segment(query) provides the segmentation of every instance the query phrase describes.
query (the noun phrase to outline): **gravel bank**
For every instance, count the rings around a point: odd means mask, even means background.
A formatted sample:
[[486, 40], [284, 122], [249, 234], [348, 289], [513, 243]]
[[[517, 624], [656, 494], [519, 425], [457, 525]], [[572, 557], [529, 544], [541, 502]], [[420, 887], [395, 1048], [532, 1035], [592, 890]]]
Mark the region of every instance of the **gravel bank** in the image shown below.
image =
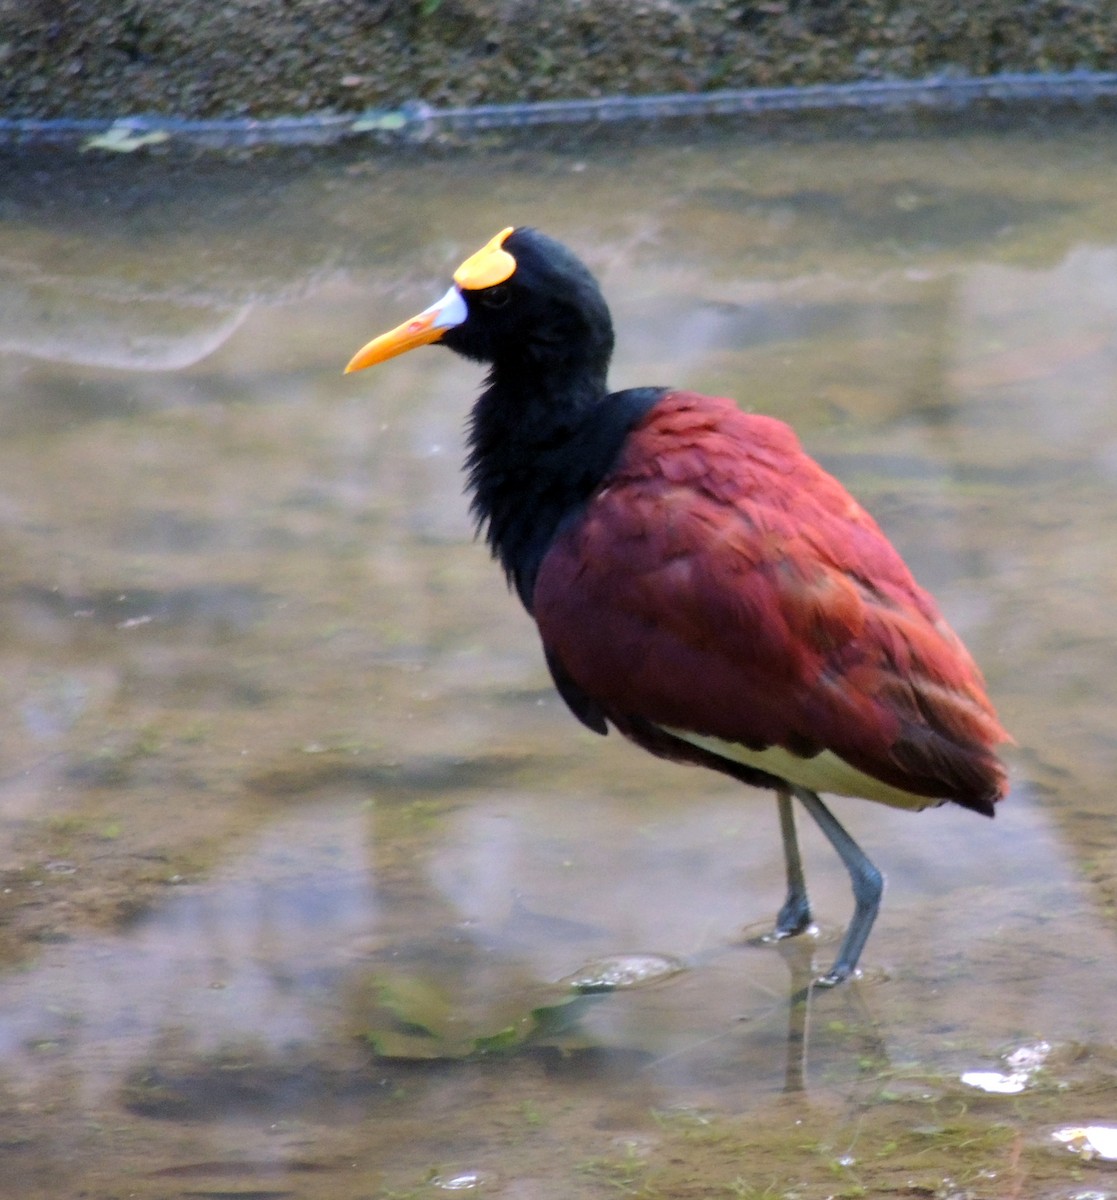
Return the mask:
[[977, 75], [1019, 71], [1112, 70], [1117, 64], [1117, 0], [1032, 0], [1024, 3], [993, 0], [972, 7], [945, 0], [915, 2], [840, 0], [550, 0], [265, 0], [138, 0], [106, 6], [103, 0], [0, 0], [0, 115], [19, 118], [108, 117], [144, 113], [190, 117], [269, 116], [388, 107], [416, 99], [438, 106], [891, 78], [918, 78], [943, 71]]

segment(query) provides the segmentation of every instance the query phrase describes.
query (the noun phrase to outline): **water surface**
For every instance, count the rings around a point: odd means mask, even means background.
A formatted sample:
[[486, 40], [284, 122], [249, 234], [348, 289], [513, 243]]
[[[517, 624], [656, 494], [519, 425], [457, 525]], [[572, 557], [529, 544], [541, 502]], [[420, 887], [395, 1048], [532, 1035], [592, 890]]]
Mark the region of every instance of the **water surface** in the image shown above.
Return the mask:
[[[1088, 122], [1010, 129], [753, 138], [737, 130], [560, 147], [217, 161], [7, 159], [0, 174], [0, 689], [9, 718], [0, 727], [0, 1189], [14, 1195], [392, 1197], [464, 1192], [508, 1197], [938, 1195], [1007, 1197], [1117, 1194], [1117, 1175], [1053, 1132], [1117, 1122], [1117, 836], [1112, 795], [1117, 502], [1117, 136]], [[772, 798], [583, 731], [552, 692], [532, 628], [473, 534], [461, 487], [461, 425], [481, 372], [435, 347], [348, 379], [339, 370], [357, 345], [437, 298], [460, 259], [508, 223], [533, 223], [575, 246], [603, 280], [618, 328], [613, 386], [674, 382], [782, 416], [878, 517], [974, 652], [1013, 735], [1013, 794], [992, 823], [955, 808], [915, 816], [848, 799], [835, 807], [890, 881], [861, 982], [795, 1006], [790, 999], [831, 956], [850, 907], [846, 874], [818, 835], [803, 829], [820, 937], [776, 950], [747, 944], [779, 906], [782, 870]], [[660, 964], [664, 976], [567, 1011], [564, 980], [615, 961]]]

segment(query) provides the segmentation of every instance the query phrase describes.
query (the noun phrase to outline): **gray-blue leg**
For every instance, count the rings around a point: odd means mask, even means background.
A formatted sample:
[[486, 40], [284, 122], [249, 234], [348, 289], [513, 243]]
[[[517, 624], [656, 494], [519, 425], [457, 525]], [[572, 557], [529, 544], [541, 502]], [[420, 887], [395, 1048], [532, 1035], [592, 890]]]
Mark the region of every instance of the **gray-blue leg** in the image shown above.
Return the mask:
[[[858, 961], [878, 913], [884, 884], [883, 876], [815, 793], [799, 786], [792, 786], [791, 790], [812, 816], [840, 857], [850, 876], [855, 903], [854, 913], [831, 970], [816, 981], [817, 986], [831, 987], [855, 974]], [[791, 871], [789, 860], [789, 880]]]
[[780, 788], [777, 793], [780, 824], [787, 874], [787, 893], [785, 901], [778, 914], [775, 926], [770, 937], [773, 941], [788, 938], [804, 932], [812, 923], [812, 916], [805, 882], [805, 878], [796, 829], [791, 794], [786, 788]]

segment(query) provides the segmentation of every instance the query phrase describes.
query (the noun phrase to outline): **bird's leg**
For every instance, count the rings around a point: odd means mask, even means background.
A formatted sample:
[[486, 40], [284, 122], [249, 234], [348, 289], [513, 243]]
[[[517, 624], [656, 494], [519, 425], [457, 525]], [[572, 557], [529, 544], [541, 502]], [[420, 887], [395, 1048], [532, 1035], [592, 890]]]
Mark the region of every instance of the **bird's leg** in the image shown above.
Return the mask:
[[832, 987], [855, 974], [858, 961], [878, 913], [884, 882], [882, 875], [815, 792], [794, 785], [791, 790], [808, 811], [839, 855], [850, 876], [855, 903], [854, 913], [831, 970], [816, 981], [816, 986]]
[[773, 941], [785, 939], [803, 932], [813, 924], [796, 830], [791, 793], [783, 786], [777, 792], [779, 817], [787, 872], [787, 897], [777, 916], [775, 926], [768, 938]]

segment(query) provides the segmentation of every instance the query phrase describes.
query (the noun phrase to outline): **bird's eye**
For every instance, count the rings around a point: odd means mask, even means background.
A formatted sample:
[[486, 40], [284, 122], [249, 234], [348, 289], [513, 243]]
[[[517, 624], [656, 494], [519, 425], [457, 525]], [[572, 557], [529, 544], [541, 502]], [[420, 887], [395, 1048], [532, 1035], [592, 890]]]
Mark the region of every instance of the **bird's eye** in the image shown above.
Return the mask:
[[497, 309], [504, 307], [510, 299], [510, 289], [504, 284], [497, 284], [477, 293], [477, 298], [486, 308]]

